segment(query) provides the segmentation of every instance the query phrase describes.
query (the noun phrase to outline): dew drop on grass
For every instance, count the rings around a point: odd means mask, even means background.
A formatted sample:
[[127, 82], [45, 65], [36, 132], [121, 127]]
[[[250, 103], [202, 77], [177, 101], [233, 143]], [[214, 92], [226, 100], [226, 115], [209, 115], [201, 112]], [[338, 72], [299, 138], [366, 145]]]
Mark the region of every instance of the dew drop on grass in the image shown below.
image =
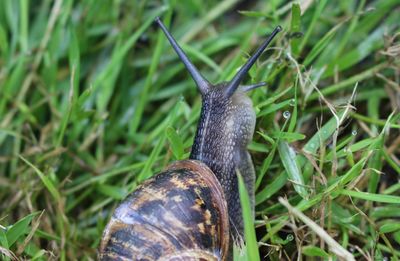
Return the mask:
[[354, 136], [358, 135], [357, 134], [357, 130], [353, 130], [351, 134]]
[[283, 114], [283, 117], [286, 119], [290, 118], [291, 114], [289, 111], [285, 111]]
[[291, 234], [288, 234], [286, 238], [287, 241], [292, 241], [294, 238], [295, 237]]
[[295, 106], [296, 102], [295, 103], [295, 99], [291, 99], [289, 102], [290, 107], [291, 106]]

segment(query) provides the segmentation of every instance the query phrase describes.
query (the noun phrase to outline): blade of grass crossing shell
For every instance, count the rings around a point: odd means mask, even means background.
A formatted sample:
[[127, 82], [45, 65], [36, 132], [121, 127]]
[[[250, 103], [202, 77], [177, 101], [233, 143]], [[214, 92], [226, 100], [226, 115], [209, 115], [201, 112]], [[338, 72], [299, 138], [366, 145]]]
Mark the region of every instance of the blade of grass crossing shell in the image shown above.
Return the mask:
[[244, 226], [245, 237], [246, 245], [246, 249], [248, 260], [255, 261], [259, 261], [260, 259], [258, 251], [258, 245], [254, 225], [254, 219], [247, 190], [242, 177], [239, 171], [237, 171], [238, 182], [242, 211]]

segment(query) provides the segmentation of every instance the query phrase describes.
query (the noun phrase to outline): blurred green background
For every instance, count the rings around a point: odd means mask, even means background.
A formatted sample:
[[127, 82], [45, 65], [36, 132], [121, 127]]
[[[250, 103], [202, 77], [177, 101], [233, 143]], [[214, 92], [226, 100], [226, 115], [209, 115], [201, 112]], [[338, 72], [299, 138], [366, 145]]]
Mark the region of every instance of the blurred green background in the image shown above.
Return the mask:
[[[214, 1], [64, 0], [1, 0], [0, 5], [0, 256], [4, 259], [61, 260], [95, 260], [102, 231], [114, 208], [140, 182], [163, 169], [171, 161], [187, 158], [192, 143], [201, 106], [200, 96], [188, 74], [161, 32], [152, 22], [159, 15], [204, 76], [214, 83], [230, 79], [265, 37], [278, 25], [285, 28], [249, 73], [245, 83], [268, 82], [268, 87], [260, 88], [250, 93], [257, 115], [257, 124], [253, 142], [249, 147], [257, 171], [256, 220], [254, 226], [259, 244], [248, 244], [249, 253], [259, 252], [260, 260], [295, 260], [299, 256], [306, 260], [335, 259], [350, 252], [358, 260], [398, 260], [400, 256], [400, 134], [399, 0], [320, 1], [248, 1], [230, 0]], [[277, 200], [285, 196], [289, 202], [307, 215], [311, 220], [297, 219]], [[328, 235], [340, 245], [338, 255], [329, 243]], [[327, 235], [319, 233], [309, 221], [314, 221]]]

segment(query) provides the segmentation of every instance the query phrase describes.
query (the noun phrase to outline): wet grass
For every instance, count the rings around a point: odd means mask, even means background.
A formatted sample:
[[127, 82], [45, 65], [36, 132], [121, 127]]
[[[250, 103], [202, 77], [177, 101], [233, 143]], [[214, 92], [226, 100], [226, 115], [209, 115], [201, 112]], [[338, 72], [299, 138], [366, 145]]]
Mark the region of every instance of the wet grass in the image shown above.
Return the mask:
[[258, 247], [260, 260], [295, 260], [300, 256], [305, 260], [352, 258], [359, 260], [398, 260], [400, 256], [400, 134], [399, 0], [359, 1], [301, 1], [300, 5], [279, 0], [243, 2], [236, 0], [212, 1], [139, 1], [6, 0], [0, 2], [0, 253], [4, 259], [59, 260], [95, 259], [102, 231], [114, 208], [140, 182], [163, 169], [169, 162], [188, 157], [202, 103], [193, 82], [161, 32], [153, 23], [155, 17], [160, 16], [201, 71], [211, 82], [229, 80], [261, 41], [279, 24], [284, 29], [249, 74], [246, 83], [266, 81], [269, 87], [256, 89], [250, 95], [257, 113], [256, 133], [249, 148], [257, 171], [256, 220], [253, 231], [246, 211], [246, 228], [251, 256]]

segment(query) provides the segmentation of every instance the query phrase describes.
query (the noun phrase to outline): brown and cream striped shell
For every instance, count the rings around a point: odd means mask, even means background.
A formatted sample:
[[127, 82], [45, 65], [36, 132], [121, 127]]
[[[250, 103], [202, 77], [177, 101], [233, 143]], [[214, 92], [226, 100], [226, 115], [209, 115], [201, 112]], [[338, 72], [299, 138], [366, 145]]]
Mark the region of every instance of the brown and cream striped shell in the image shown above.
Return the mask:
[[203, 163], [193, 160], [184, 160], [172, 164], [163, 172], [158, 174], [138, 187], [125, 201], [121, 203], [115, 211], [104, 232], [100, 248], [100, 260], [208, 260], [225, 260], [229, 245], [229, 231], [227, 205], [222, 189], [213, 172]]

